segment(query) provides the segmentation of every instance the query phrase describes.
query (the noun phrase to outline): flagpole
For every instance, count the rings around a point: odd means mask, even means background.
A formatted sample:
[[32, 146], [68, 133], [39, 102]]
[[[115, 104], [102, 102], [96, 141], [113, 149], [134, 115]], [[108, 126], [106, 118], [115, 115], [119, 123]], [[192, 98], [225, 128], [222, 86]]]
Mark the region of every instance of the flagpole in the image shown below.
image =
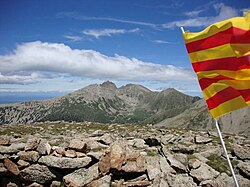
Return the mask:
[[234, 172], [233, 168], [231, 163], [226, 149], [225, 144], [223, 140], [221, 132], [219, 127], [218, 122], [216, 119], [214, 119], [216, 128], [217, 130], [217, 132], [219, 136], [223, 149], [224, 152], [226, 156], [227, 162], [231, 172], [234, 182], [236, 186], [237, 187], [239, 187], [239, 185]]
[[180, 28], [182, 32], [183, 35], [185, 32], [183, 27], [180, 27]]

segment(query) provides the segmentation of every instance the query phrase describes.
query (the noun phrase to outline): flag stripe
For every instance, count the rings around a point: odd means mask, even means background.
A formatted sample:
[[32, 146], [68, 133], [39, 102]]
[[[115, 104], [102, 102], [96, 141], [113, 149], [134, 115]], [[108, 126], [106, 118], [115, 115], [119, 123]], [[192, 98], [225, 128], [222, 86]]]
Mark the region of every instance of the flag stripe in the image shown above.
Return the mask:
[[245, 90], [250, 89], [250, 82], [249, 80], [245, 81], [239, 80], [241, 81], [235, 80], [221, 80], [215, 83], [214, 83], [202, 90], [204, 97], [205, 100], [213, 96], [218, 92], [230, 86], [231, 87], [237, 90]]
[[226, 30], [233, 26], [234, 27], [244, 30], [250, 30], [249, 24], [247, 20], [243, 17], [237, 17], [235, 18], [230, 19], [220, 22], [218, 22], [208, 27], [204, 30], [203, 31], [194, 33], [186, 32], [183, 35], [186, 43], [188, 43], [206, 38], [216, 34], [219, 32]]
[[218, 59], [210, 60], [194, 63], [192, 65], [196, 73], [197, 72], [203, 71], [222, 70], [228, 70], [235, 71], [243, 69], [250, 69], [250, 55], [246, 55], [248, 56], [243, 56], [239, 58], [233, 57], [224, 58]]
[[250, 69], [241, 69], [243, 70], [234, 71], [222, 70], [206, 71], [201, 72], [197, 72], [197, 77], [198, 75], [199, 80], [203, 78], [215, 78], [213, 79], [219, 78], [221, 78], [217, 76], [222, 76], [226, 78], [224, 79], [228, 79], [243, 80], [249, 80], [250, 74]]
[[223, 103], [217, 107], [213, 109], [210, 110], [210, 112], [214, 119], [215, 118], [216, 118], [224, 114], [241, 108], [244, 107], [248, 106], [247, 104], [241, 96], [240, 96], [238, 97], [237, 97], [233, 99]]
[[239, 90], [240, 93], [246, 102], [250, 101], [250, 89], [246, 89], [248, 90]]
[[216, 59], [222, 58], [233, 57], [238, 57], [250, 55], [250, 44], [226, 44], [217, 47], [211, 48], [204, 50], [191, 53], [189, 53], [190, 58], [192, 63], [196, 63], [198, 62]]
[[228, 77], [219, 75], [213, 78], [203, 78], [199, 79], [199, 83], [202, 90], [202, 91], [211, 85], [220, 81], [221, 80], [233, 80], [235, 79]]
[[188, 52], [189, 53], [190, 53], [206, 49], [211, 48], [229, 43], [250, 43], [250, 30], [248, 30], [248, 31], [233, 27], [230, 27], [229, 29], [219, 32], [213, 35], [203, 39], [188, 43], [186, 45]]
[[210, 110], [225, 102], [235, 98], [241, 96], [240, 93], [233, 89], [234, 88], [229, 87], [225, 89], [219, 92], [218, 92], [212, 97], [206, 100], [209, 110]]

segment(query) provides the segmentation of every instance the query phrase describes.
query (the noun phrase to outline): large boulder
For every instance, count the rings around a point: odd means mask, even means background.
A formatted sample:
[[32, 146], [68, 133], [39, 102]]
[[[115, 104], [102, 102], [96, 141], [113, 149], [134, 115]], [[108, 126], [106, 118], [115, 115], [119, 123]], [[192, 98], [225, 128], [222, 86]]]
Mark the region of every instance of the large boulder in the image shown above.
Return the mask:
[[68, 158], [52, 156], [42, 156], [38, 161], [38, 163], [44, 164], [49, 167], [51, 167], [63, 169], [75, 169], [82, 168], [86, 166], [90, 163], [92, 159], [89, 157], [88, 156], [80, 158]]
[[5, 159], [4, 160], [4, 165], [9, 171], [15, 175], [19, 175], [20, 172], [18, 166], [13, 162], [7, 158]]
[[64, 184], [68, 187], [83, 187], [94, 180], [98, 178], [99, 175], [98, 170], [98, 165], [96, 164], [87, 169], [83, 168], [77, 170], [72, 173], [69, 174], [63, 177]]
[[38, 160], [40, 157], [39, 153], [36, 151], [26, 151], [28, 152], [24, 151], [20, 151], [19, 153], [18, 151], [18, 154], [20, 158], [21, 159], [25, 161], [33, 162], [33, 163], [38, 161]]
[[243, 160], [247, 159], [250, 160], [250, 147], [245, 146], [235, 145], [233, 149], [233, 153], [239, 158]]
[[33, 165], [32, 165], [27, 168], [23, 169], [20, 173], [20, 175], [24, 180], [33, 182], [37, 182], [43, 184], [47, 184], [51, 182], [56, 176], [51, 172], [47, 166], [44, 166], [37, 164]]
[[213, 179], [217, 177], [220, 173], [219, 172], [215, 170], [211, 167], [204, 163], [201, 166], [196, 169], [191, 170], [190, 175], [198, 181], [200, 182], [203, 181]]

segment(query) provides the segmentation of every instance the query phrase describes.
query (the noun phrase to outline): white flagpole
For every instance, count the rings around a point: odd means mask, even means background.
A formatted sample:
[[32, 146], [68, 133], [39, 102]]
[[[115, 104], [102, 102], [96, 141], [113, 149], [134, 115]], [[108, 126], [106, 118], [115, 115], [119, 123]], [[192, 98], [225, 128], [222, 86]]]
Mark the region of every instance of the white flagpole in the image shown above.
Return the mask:
[[184, 35], [185, 32], [183, 27], [180, 27], [181, 30]]
[[225, 144], [223, 140], [221, 132], [219, 127], [218, 122], [216, 119], [214, 119], [216, 128], [217, 130], [217, 132], [219, 136], [223, 149], [224, 152], [227, 160], [228, 165], [230, 169], [234, 182], [236, 186], [237, 187], [239, 187], [239, 185], [236, 177], [231, 163], [226, 149]]
[[[236, 187], [239, 187], [239, 185], [234, 172], [233, 168], [231, 163], [226, 149], [225, 144], [223, 140], [222, 136], [218, 123], [216, 119], [214, 119], [216, 128], [222, 145], [223, 150], [225, 154], [227, 161], [229, 167], [234, 181]], [[180, 28], [182, 32], [183, 35], [185, 32], [183, 27], [180, 27]]]

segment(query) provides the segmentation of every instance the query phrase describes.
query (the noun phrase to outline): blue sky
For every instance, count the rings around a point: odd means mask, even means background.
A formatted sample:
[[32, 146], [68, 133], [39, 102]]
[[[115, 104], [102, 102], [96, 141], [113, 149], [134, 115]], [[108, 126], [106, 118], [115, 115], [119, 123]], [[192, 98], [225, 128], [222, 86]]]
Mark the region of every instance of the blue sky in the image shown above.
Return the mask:
[[119, 86], [129, 83], [141, 84], [153, 90], [160, 90], [171, 87], [192, 95], [201, 95], [199, 87], [191, 66], [184, 44], [179, 26], [184, 26], [185, 30], [200, 31], [210, 24], [229, 18], [242, 15], [244, 10], [250, 8], [250, 2], [245, 0], [227, 0], [215, 1], [195, 0], [191, 1], [179, 0], [83, 0], [52, 0], [21, 0], [0, 0], [0, 92], [39, 91], [72, 91], [93, 83], [100, 83], [107, 80], [113, 81]]

